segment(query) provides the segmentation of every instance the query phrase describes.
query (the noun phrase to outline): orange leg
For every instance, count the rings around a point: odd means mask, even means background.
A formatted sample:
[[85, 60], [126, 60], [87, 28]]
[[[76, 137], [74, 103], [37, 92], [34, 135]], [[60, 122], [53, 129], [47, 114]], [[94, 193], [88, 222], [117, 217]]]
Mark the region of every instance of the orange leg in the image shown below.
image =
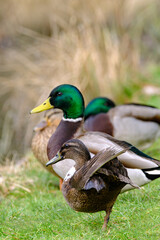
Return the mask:
[[63, 179], [61, 178], [60, 177], [59, 186], [60, 190], [62, 190]]
[[107, 227], [108, 221], [109, 223], [110, 214], [112, 210], [112, 207], [110, 207], [110, 208], [106, 210], [106, 216], [104, 218], [104, 223], [102, 227], [102, 228], [104, 231]]

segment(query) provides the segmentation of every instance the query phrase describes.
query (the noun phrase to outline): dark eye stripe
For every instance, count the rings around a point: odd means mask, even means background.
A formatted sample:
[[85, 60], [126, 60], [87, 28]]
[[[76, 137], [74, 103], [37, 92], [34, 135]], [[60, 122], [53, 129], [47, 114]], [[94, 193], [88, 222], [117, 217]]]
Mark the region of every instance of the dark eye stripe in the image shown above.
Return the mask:
[[72, 148], [70, 147], [74, 148], [79, 149], [79, 146], [74, 144], [69, 143], [71, 144], [66, 143], [63, 147], [62, 145], [61, 151], [65, 149]]

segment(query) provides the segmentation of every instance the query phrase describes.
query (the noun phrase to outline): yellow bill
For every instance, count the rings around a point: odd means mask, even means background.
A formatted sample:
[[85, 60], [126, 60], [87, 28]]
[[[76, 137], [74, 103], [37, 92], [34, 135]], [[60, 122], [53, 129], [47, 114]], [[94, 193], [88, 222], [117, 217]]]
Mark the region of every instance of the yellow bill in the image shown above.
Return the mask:
[[33, 113], [37, 113], [50, 109], [55, 107], [49, 103], [51, 102], [49, 101], [50, 97], [40, 105], [30, 111], [31, 115]]

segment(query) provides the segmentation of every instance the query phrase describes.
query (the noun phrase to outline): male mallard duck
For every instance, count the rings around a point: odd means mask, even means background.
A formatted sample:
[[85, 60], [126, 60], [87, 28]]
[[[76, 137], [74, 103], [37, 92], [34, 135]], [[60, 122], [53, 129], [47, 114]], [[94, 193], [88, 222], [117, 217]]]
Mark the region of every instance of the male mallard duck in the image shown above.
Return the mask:
[[[100, 151], [107, 148], [113, 147], [117, 147], [123, 149], [124, 142], [120, 141], [109, 135], [104, 133], [96, 132], [88, 132], [84, 131], [83, 127], [84, 105], [84, 101], [83, 97], [81, 93], [75, 86], [67, 84], [63, 84], [53, 89], [50, 94], [48, 99], [43, 103], [39, 106], [33, 109], [31, 113], [39, 112], [53, 108], [57, 108], [63, 110], [63, 116], [61, 121], [56, 130], [51, 137], [48, 142], [47, 149], [47, 153], [49, 160], [53, 158], [64, 143], [69, 140], [73, 138], [78, 138], [84, 143], [91, 153], [95, 154]], [[122, 162], [125, 167], [129, 169], [128, 173], [130, 178], [134, 182], [139, 186], [143, 185], [156, 178], [160, 176], [160, 161], [156, 160], [145, 154], [132, 146], [132, 150], [130, 149], [118, 157], [118, 160]], [[64, 178], [66, 174], [74, 163], [72, 159], [64, 160], [68, 163], [61, 162], [57, 163], [52, 166], [54, 170], [59, 177]], [[145, 173], [143, 169], [147, 170]], [[130, 144], [127, 145], [130, 146]]]
[[125, 104], [117, 106], [109, 99], [104, 97], [99, 97], [92, 100], [87, 106], [85, 110], [85, 119], [84, 126], [87, 131], [99, 131], [107, 133], [116, 138], [122, 140], [129, 142], [140, 149], [144, 149], [150, 146], [160, 135], [160, 109], [151, 106], [131, 103], [132, 104]]
[[73, 159], [75, 163], [74, 167], [71, 168], [64, 179], [62, 186], [62, 192], [67, 202], [71, 208], [77, 211], [82, 212], [86, 212], [91, 213], [101, 211], [106, 211], [106, 215], [104, 221], [103, 228], [106, 228], [110, 215], [113, 206], [122, 188], [127, 184], [134, 185], [129, 178], [127, 172], [122, 163], [118, 161], [117, 156], [125, 152], [128, 149], [124, 147], [124, 151], [122, 151], [118, 148], [111, 148], [106, 150], [102, 150], [92, 158], [91, 158], [88, 150], [84, 144], [80, 140], [76, 139], [72, 139], [63, 144], [61, 148], [55, 157], [49, 161], [46, 165], [54, 164], [65, 159]]

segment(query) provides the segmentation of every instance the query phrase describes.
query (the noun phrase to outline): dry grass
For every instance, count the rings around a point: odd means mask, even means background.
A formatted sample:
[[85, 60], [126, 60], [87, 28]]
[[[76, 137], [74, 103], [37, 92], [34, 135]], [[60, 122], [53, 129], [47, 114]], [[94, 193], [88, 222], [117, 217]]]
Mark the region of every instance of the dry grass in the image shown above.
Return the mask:
[[31, 155], [25, 155], [27, 156], [17, 163], [11, 162], [5, 164], [7, 165], [3, 166], [0, 166], [0, 201], [1, 203], [1, 199], [5, 198], [10, 194], [14, 193], [18, 193], [19, 191], [23, 190], [24, 192], [31, 193], [31, 188], [33, 188], [35, 181], [37, 181], [38, 176], [34, 176], [34, 174], [33, 174], [29, 176], [25, 173], [28, 171], [32, 171], [32, 169], [39, 169], [39, 171], [43, 171], [43, 167], [36, 161], [34, 157], [30, 154]]
[[[153, 44], [157, 46], [157, 51], [159, 51], [157, 40], [160, 34], [157, 30], [159, 26], [158, 8], [159, 4], [159, 0], [147, 0], [143, 1], [121, 0], [118, 2], [102, 0], [84, 1], [72, 0], [68, 1], [60, 0], [61, 1], [50, 0], [28, 1], [8, 0], [6, 1], [1, 1], [0, 22], [1, 31], [0, 36], [0, 49], [1, 53], [0, 66], [0, 110], [2, 114], [0, 121], [0, 143], [1, 161], [7, 158], [18, 159], [20, 153], [22, 153], [29, 147], [32, 135], [32, 128], [40, 117], [40, 115], [29, 117], [29, 110], [46, 98], [52, 88], [58, 84], [65, 83], [73, 84], [80, 88], [84, 95], [86, 102], [92, 98], [99, 95], [106, 95], [120, 102], [137, 99], [136, 93], [133, 99], [133, 94], [128, 93], [128, 89], [133, 88], [141, 94], [140, 90], [144, 83], [141, 72], [147, 76], [148, 72], [145, 69], [148, 63], [155, 63], [153, 58], [152, 60], [145, 58], [151, 49], [153, 53]], [[143, 46], [142, 41], [144, 41], [149, 50]], [[155, 62], [158, 54], [156, 53]]]

